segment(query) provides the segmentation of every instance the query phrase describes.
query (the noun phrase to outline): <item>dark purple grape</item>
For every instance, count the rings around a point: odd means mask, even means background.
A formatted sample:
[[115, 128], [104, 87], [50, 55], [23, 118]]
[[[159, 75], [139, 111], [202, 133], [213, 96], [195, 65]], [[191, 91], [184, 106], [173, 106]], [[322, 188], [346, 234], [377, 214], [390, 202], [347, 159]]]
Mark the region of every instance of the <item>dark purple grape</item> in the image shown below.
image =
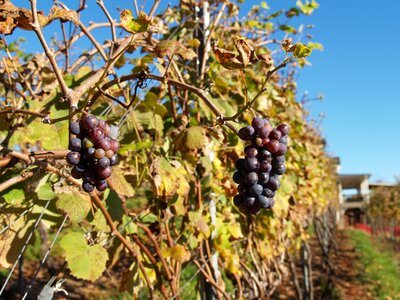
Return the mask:
[[71, 176], [76, 179], [81, 179], [83, 175], [84, 171], [77, 167], [79, 166], [77, 165], [73, 167], [71, 171]]
[[285, 156], [281, 155], [282, 156], [276, 156], [274, 157], [272, 163], [274, 164], [279, 163], [283, 164], [281, 163], [285, 163]]
[[246, 158], [245, 161], [245, 167], [249, 172], [255, 171], [259, 168], [260, 164], [258, 160], [259, 159], [252, 157], [254, 158]]
[[241, 195], [235, 195], [233, 199], [233, 202], [235, 206], [240, 206], [243, 202], [243, 196]]
[[235, 171], [233, 175], [233, 181], [238, 184], [239, 184], [243, 183], [244, 179], [243, 181], [243, 177], [240, 171]]
[[110, 166], [113, 166], [117, 164], [118, 162], [118, 156], [119, 155], [115, 154], [110, 158]]
[[266, 138], [270, 137], [269, 136], [269, 131], [267, 127], [263, 127], [259, 129], [258, 132], [259, 137], [263, 139]]
[[278, 175], [272, 175], [274, 176], [270, 176], [270, 178], [267, 184], [266, 183], [266, 187], [273, 191], [277, 191], [280, 185], [280, 181], [279, 180]]
[[262, 185], [264, 185], [268, 182], [269, 178], [269, 173], [267, 172], [263, 172], [258, 174], [258, 183]]
[[259, 184], [255, 184], [251, 186], [250, 185], [249, 190], [250, 194], [254, 196], [261, 195], [263, 191], [263, 186]]
[[101, 141], [104, 137], [104, 132], [101, 128], [97, 127], [95, 127], [90, 131], [90, 135], [92, 140], [95, 144]]
[[80, 151], [81, 149], [81, 139], [77, 138], [72, 138], [70, 141], [69, 145], [69, 149], [73, 151]]
[[111, 176], [112, 172], [112, 171], [111, 167], [109, 167], [102, 169], [98, 169], [97, 172], [98, 177], [102, 179], [105, 179]]
[[248, 187], [244, 184], [239, 184], [237, 188], [238, 194], [243, 195], [247, 194], [248, 192]]
[[279, 130], [282, 134], [284, 136], [288, 135], [288, 134], [290, 130], [290, 128], [288, 124], [282, 123], [283, 124], [279, 124], [276, 129]]
[[284, 136], [282, 136], [279, 140], [280, 143], [288, 145], [287, 144], [288, 140], [288, 136], [286, 135]]
[[71, 165], [77, 165], [79, 163], [80, 159], [80, 153], [78, 152], [72, 151], [68, 153], [66, 157], [67, 163]]
[[257, 203], [256, 201], [253, 206], [252, 206], [248, 209], [249, 213], [253, 215], [257, 215], [260, 211], [261, 208]]
[[98, 124], [99, 121], [98, 120], [96, 116], [92, 115], [88, 114], [90, 115], [86, 115], [83, 120], [83, 127], [88, 130], [95, 128]]
[[85, 192], [90, 193], [94, 190], [95, 186], [90, 182], [86, 181], [83, 181], [82, 186], [82, 188]]
[[270, 172], [272, 170], [272, 166], [270, 161], [266, 160], [262, 160], [261, 162], [260, 160], [260, 164], [259, 171], [262, 172]]
[[267, 150], [273, 154], [275, 154], [279, 149], [279, 147], [280, 143], [276, 140], [270, 140], [265, 146]]
[[271, 203], [270, 199], [265, 196], [261, 195], [258, 195], [257, 198], [257, 204], [262, 208], [269, 208]]
[[244, 171], [245, 169], [245, 159], [243, 158], [238, 159], [235, 163], [235, 168], [240, 171]]
[[109, 167], [110, 165], [110, 160], [108, 158], [104, 157], [103, 157], [99, 159], [97, 163], [98, 166], [103, 169]]
[[275, 202], [274, 198], [269, 198], [269, 203], [270, 201], [269, 208], [273, 208], [275, 203]]
[[250, 186], [255, 184], [257, 183], [259, 179], [258, 180], [258, 176], [256, 172], [251, 172], [249, 173], [245, 176], [245, 180], [246, 184], [250, 185]]
[[95, 158], [99, 159], [105, 156], [105, 151], [103, 149], [99, 148], [97, 149], [96, 149], [93, 155]]
[[279, 143], [279, 145], [278, 149], [275, 153], [275, 155], [276, 155], [280, 156], [285, 154], [287, 151], [287, 145], [283, 143]]
[[270, 132], [268, 137], [272, 140], [276, 140], [280, 141], [278, 140], [282, 137], [282, 133], [279, 130], [275, 129], [274, 129]]
[[90, 156], [93, 156], [96, 149], [94, 148], [90, 148], [87, 150], [87, 154]]
[[70, 123], [69, 127], [70, 133], [76, 135], [80, 135], [81, 132], [80, 127], [80, 126], [79, 122], [74, 122]]
[[272, 155], [268, 150], [264, 149], [260, 150], [260, 151], [258, 155], [258, 158], [261, 160], [266, 160], [271, 161], [272, 159]]
[[97, 190], [102, 191], [106, 190], [108, 187], [107, 181], [105, 180], [99, 180], [96, 182], [96, 186]]
[[94, 147], [94, 145], [92, 141], [88, 138], [84, 137], [86, 138], [83, 138], [82, 143], [83, 147], [87, 149]]
[[258, 151], [256, 147], [250, 145], [246, 147], [244, 151], [246, 156], [247, 157], [256, 157], [258, 153]]
[[89, 182], [94, 184], [95, 180], [95, 175], [93, 171], [91, 170], [88, 171], [84, 173], [82, 178], [84, 182]]
[[255, 197], [247, 196], [248, 197], [244, 197], [243, 201], [243, 205], [244, 204], [248, 207], [254, 206], [253, 205], [256, 199]]
[[97, 143], [96, 142], [96, 147], [99, 148], [104, 149], [102, 150], [106, 151], [110, 150], [110, 139], [107, 137], [105, 137], [102, 139]]
[[254, 128], [251, 126], [247, 126], [242, 128], [238, 131], [239, 138], [243, 140], [249, 140], [255, 132]]
[[264, 188], [263, 191], [262, 195], [266, 196], [268, 198], [273, 198], [275, 195], [275, 191], [272, 191], [272, 190], [268, 188]]
[[257, 131], [261, 128], [264, 127], [264, 121], [263, 119], [259, 117], [255, 117], [252, 121], [252, 125], [255, 130]]
[[286, 171], [286, 169], [285, 164], [276, 164], [278, 165], [274, 165], [272, 170], [274, 174], [281, 175], [283, 175]]
[[115, 139], [111, 139], [110, 144], [110, 149], [115, 153], [117, 153], [120, 147], [120, 143], [116, 140]]

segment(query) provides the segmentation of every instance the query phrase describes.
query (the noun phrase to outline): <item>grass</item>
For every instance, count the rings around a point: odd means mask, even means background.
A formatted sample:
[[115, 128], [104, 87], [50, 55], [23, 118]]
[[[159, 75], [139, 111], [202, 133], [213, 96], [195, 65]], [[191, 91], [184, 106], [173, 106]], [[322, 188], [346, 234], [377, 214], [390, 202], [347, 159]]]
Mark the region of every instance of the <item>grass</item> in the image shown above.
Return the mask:
[[348, 233], [352, 241], [358, 256], [358, 261], [362, 269], [360, 273], [361, 279], [370, 289], [375, 298], [384, 300], [391, 299], [400, 299], [400, 261], [391, 247], [377, 239], [371, 238], [368, 234], [358, 230], [350, 230]]

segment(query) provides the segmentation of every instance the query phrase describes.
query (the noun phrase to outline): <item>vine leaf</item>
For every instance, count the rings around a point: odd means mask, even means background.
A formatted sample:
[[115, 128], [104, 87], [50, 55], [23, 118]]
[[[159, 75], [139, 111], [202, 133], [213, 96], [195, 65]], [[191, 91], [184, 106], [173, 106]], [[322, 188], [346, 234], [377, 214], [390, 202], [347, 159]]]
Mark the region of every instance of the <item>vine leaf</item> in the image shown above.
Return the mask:
[[122, 174], [124, 173], [120, 168], [116, 167], [115, 166], [113, 173], [113, 174], [110, 178], [111, 185], [118, 195], [129, 197], [133, 197], [135, 194], [135, 192], [131, 184], [128, 183], [124, 175]]
[[139, 33], [147, 31], [151, 23], [152, 19], [146, 15], [143, 11], [140, 12], [138, 17], [137, 19], [133, 18], [131, 10], [123, 10], [120, 14], [120, 19], [121, 25], [127, 32], [134, 33]]
[[162, 58], [166, 55], [170, 60], [176, 54], [180, 56], [183, 59], [190, 60], [198, 56], [197, 55], [193, 50], [192, 50], [183, 46], [181, 42], [174, 40], [164, 40], [166, 41], [162, 41], [157, 44], [154, 50], [155, 54], [159, 57]]
[[79, 23], [79, 18], [78, 13], [74, 10], [70, 10], [64, 9], [58, 6], [53, 6], [48, 17], [49, 17], [49, 22], [56, 19], [59, 19], [64, 22], [69, 21], [73, 22], [76, 25], [80, 24]]
[[73, 275], [78, 278], [91, 281], [94, 281], [100, 277], [105, 269], [108, 258], [108, 253], [100, 244], [88, 245], [82, 232], [70, 231], [60, 240], [60, 245], [65, 252], [66, 260]]
[[185, 129], [178, 135], [174, 141], [175, 146], [176, 145], [177, 150], [188, 151], [194, 150], [198, 149], [200, 150], [202, 149], [206, 146], [208, 142], [208, 138], [206, 137], [204, 128], [200, 126], [192, 126], [192, 127]]
[[90, 198], [82, 194], [77, 191], [73, 191], [66, 193], [62, 193], [58, 195], [58, 199], [56, 203], [56, 207], [69, 215], [70, 221], [74, 224], [81, 222], [87, 215], [89, 213], [91, 206]]
[[301, 43], [297, 43], [294, 48], [293, 53], [294, 57], [298, 58], [302, 58], [310, 55], [312, 51], [310, 48], [305, 45]]
[[166, 257], [170, 257], [175, 260], [181, 263], [183, 263], [189, 261], [191, 256], [189, 251], [182, 245], [179, 244], [172, 247], [164, 249], [163, 252], [165, 253], [163, 253]]

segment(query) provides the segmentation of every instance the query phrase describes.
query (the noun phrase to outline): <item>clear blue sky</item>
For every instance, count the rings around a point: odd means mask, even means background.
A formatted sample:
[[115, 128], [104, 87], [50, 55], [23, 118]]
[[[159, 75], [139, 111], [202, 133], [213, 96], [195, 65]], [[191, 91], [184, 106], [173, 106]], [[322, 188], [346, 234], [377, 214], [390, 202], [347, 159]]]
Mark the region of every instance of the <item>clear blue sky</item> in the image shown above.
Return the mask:
[[[324, 113], [325, 117], [322, 122], [322, 131], [327, 140], [329, 153], [339, 157], [341, 161], [341, 173], [368, 173], [372, 175], [372, 180], [394, 181], [394, 175], [400, 175], [400, 91], [400, 63], [396, 56], [400, 49], [400, 24], [398, 15], [400, 8], [400, 0], [384, 0], [380, 1], [364, 0], [317, 0], [321, 6], [311, 16], [298, 18], [294, 23], [314, 24], [315, 28], [310, 32], [315, 36], [315, 40], [324, 44], [324, 52], [314, 51], [309, 59], [313, 66], [301, 70], [298, 79], [299, 96], [307, 90], [311, 98], [319, 93], [326, 97], [322, 103], [317, 101], [306, 105], [314, 117], [318, 118], [319, 113]], [[272, 11], [295, 5], [295, 0], [266, 0]], [[14, 0], [14, 4], [29, 7], [28, 1]], [[258, 2], [246, 0], [243, 8], [246, 9]], [[91, 12], [89, 17], [96, 18], [99, 14]], [[71, 8], [76, 6], [77, 1], [71, 1]], [[33, 36], [26, 32], [17, 31], [18, 33]], [[89, 6], [96, 6], [94, 2], [89, 1]], [[161, 0], [162, 7], [168, 2]], [[44, 8], [48, 11], [49, 1]], [[128, 1], [127, 5], [132, 7], [132, 2]], [[110, 2], [104, 2], [111, 7]], [[52, 27], [45, 30], [51, 31]]]

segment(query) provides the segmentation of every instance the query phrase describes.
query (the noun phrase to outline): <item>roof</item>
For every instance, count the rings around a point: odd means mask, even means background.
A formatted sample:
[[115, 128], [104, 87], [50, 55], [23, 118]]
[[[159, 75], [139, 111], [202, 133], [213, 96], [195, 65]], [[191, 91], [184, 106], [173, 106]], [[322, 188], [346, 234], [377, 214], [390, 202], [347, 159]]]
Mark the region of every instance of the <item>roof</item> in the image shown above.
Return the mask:
[[339, 181], [341, 182], [342, 188], [346, 189], [353, 188], [358, 188], [362, 182], [369, 179], [371, 175], [372, 174], [339, 174]]
[[373, 182], [369, 183], [370, 188], [379, 187], [395, 187], [399, 184], [394, 183], [390, 183], [381, 181], [377, 182]]

